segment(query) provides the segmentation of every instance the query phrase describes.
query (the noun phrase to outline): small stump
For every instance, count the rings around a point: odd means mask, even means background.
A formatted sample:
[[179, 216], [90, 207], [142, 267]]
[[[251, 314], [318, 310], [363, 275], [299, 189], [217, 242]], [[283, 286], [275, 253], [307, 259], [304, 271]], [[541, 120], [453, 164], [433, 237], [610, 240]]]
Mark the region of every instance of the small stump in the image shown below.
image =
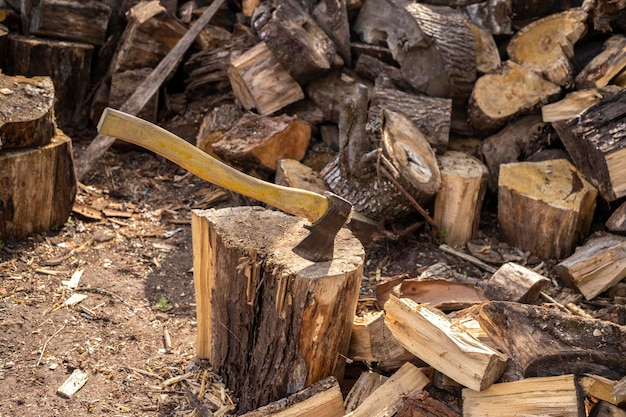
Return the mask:
[[192, 228], [198, 328], [197, 353], [200, 358], [208, 359], [229, 388], [239, 397], [239, 412], [249, 411], [296, 392], [330, 375], [342, 380], [363, 270], [364, 248], [348, 229], [341, 230], [335, 240], [334, 260], [327, 262], [311, 262], [293, 253], [291, 249], [308, 234], [302, 219], [279, 212], [256, 207], [237, 207], [217, 210], [194, 210], [192, 220]]

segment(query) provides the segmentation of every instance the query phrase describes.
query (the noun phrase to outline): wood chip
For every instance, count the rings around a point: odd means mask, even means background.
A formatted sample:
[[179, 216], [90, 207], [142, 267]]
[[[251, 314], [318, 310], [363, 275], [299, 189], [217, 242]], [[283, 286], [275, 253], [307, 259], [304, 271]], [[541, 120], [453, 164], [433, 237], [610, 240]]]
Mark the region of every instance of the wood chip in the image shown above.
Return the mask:
[[69, 399], [73, 395], [85, 385], [88, 379], [88, 374], [77, 368], [76, 368], [70, 376], [70, 377], [66, 379], [62, 385], [57, 389], [56, 393], [62, 397]]

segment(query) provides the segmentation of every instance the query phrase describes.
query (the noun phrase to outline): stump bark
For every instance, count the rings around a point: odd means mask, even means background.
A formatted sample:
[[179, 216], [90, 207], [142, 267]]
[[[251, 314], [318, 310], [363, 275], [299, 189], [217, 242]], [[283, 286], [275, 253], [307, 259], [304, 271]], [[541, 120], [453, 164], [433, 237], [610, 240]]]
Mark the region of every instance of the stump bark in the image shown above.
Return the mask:
[[239, 412], [247, 412], [296, 392], [330, 375], [342, 379], [363, 269], [364, 250], [359, 241], [346, 229], [341, 230], [335, 240], [335, 255], [333, 261], [314, 263], [293, 254], [292, 249], [307, 233], [302, 219], [257, 207], [237, 207], [218, 210], [193, 211], [192, 230], [194, 253], [194, 277], [197, 301], [198, 329], [197, 355], [208, 360], [240, 399]]

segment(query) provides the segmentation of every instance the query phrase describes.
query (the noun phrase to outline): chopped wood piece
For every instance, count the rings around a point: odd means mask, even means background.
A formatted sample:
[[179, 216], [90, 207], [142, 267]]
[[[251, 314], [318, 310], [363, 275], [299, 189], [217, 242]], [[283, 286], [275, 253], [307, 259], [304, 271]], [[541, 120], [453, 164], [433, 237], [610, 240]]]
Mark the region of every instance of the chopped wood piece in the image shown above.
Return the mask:
[[453, 411], [440, 401], [430, 397], [427, 391], [419, 391], [410, 394], [406, 399], [401, 409], [397, 412], [396, 417], [460, 417], [460, 415]]
[[549, 279], [529, 269], [515, 263], [507, 262], [498, 269], [490, 278], [485, 288], [485, 296], [492, 300], [505, 301], [513, 301], [521, 303], [533, 304], [537, 299], [542, 291], [548, 287], [550, 283]]
[[610, 232], [622, 235], [626, 235], [626, 202], [624, 202], [616, 209], [606, 221], [605, 226], [609, 232]]
[[327, 120], [338, 124], [340, 120], [340, 115], [345, 99], [354, 95], [356, 84], [360, 81], [353, 76], [341, 71], [332, 71], [308, 83], [306, 87], [306, 94], [322, 112]]
[[212, 144], [212, 148], [216, 155], [228, 161], [241, 166], [248, 165], [259, 166], [275, 172], [278, 160], [285, 158], [300, 160], [304, 157], [311, 137], [311, 130], [309, 125], [300, 121], [296, 117], [284, 115], [273, 117], [268, 117], [247, 113], [219, 140]]
[[355, 73], [373, 82], [377, 80], [381, 76], [386, 78], [395, 86], [404, 90], [411, 90], [412, 88], [404, 78], [401, 71], [398, 67], [389, 64], [368, 54], [361, 54], [358, 58], [355, 64]]
[[341, 417], [345, 415], [342, 393], [336, 378], [329, 377], [315, 383], [309, 387], [290, 396], [276, 401], [254, 410], [241, 415], [243, 417], [312, 417], [316, 416], [333, 417]]
[[556, 265], [555, 271], [568, 286], [577, 288], [589, 301], [618, 283], [626, 276], [626, 238], [606, 233], [602, 233], [591, 237], [570, 256]]
[[406, 350], [397, 342], [384, 322], [384, 311], [377, 311], [375, 312], [367, 313], [362, 316], [356, 316], [353, 321], [350, 346], [348, 353], [349, 357], [354, 360], [372, 362], [392, 361], [398, 357], [405, 356]]
[[76, 177], [74, 171], [71, 139], [58, 129], [48, 145], [0, 151], [0, 185], [0, 239], [13, 238], [23, 238], [33, 233], [37, 233], [59, 227], [65, 224], [71, 212], [77, 189]]
[[611, 393], [612, 396], [615, 397], [617, 402], [621, 405], [625, 404], [626, 402], [626, 376], [620, 379], [615, 385]]
[[62, 397], [69, 399], [79, 390], [85, 385], [88, 379], [88, 374], [80, 369], [76, 368], [72, 373], [63, 383], [57, 390], [56, 393]]
[[21, 76], [12, 77], [0, 73], [0, 149], [43, 146], [49, 143], [55, 134], [55, 129], [53, 108], [54, 98], [54, 86], [50, 77], [35, 77], [29, 78]]
[[30, 20], [30, 32], [35, 35], [87, 43], [95, 45], [101, 45], [105, 43], [106, 33], [112, 9], [107, 5], [99, 1], [91, 0], [76, 1], [68, 0], [42, 0], [35, 3]]
[[347, 414], [346, 417], [382, 417], [394, 415], [401, 407], [406, 396], [413, 392], [422, 390], [430, 381], [418, 368], [407, 362], [378, 388], [371, 394], [355, 409]]
[[595, 211], [597, 191], [573, 165], [564, 159], [537, 162], [524, 162], [504, 164], [500, 167], [498, 190], [498, 220], [501, 232], [507, 243], [546, 259], [552, 258], [560, 260], [572, 254], [578, 243], [588, 235]]
[[304, 94], [298, 83], [285, 70], [265, 43], [261, 42], [231, 62], [228, 73], [232, 89], [236, 97], [247, 110], [254, 109], [264, 115], [269, 115], [283, 108], [304, 98]]
[[626, 37], [622, 35], [614, 35], [607, 40], [604, 44], [602, 52], [597, 55], [580, 71], [576, 77], [576, 88], [580, 89], [602, 87], [607, 86], [611, 81], [614, 78], [626, 68]]
[[467, 21], [466, 23], [470, 29], [474, 38], [476, 61], [476, 70], [481, 73], [489, 73], [497, 71], [501, 65], [501, 60], [499, 51], [496, 43], [491, 33], [490, 33], [483, 27], [476, 24], [471, 21]]
[[388, 380], [388, 377], [377, 373], [367, 371], [369, 372], [362, 372], [359, 377], [346, 396], [344, 402], [344, 406], [347, 413], [351, 412], [359, 406], [362, 402], [385, 382]]
[[577, 387], [574, 375], [568, 374], [559, 376], [549, 377], [530, 378], [522, 380], [495, 384], [485, 391], [478, 392], [467, 389], [463, 389], [463, 417], [474, 417], [490, 415], [495, 415], [503, 417], [512, 416], [579, 417], [585, 416], [584, 403]]
[[20, 75], [29, 77], [46, 75], [50, 77], [54, 85], [54, 116], [60, 127], [71, 126], [85, 126], [87, 122], [87, 108], [88, 90], [91, 77], [91, 63], [94, 46], [82, 43], [52, 40], [11, 34], [8, 38], [8, 68], [5, 68], [7, 74]]
[[304, 84], [316, 76], [331, 69], [342, 65], [343, 61], [337, 52], [333, 42], [306, 11], [294, 0], [287, 0], [276, 3], [276, 7], [265, 6], [262, 11], [258, 9], [252, 19], [251, 26], [258, 36], [274, 54], [277, 60], [298, 83]]
[[265, 210], [258, 207], [234, 207], [218, 210], [195, 210], [192, 215], [192, 231], [194, 258], [194, 279], [196, 291], [198, 325], [197, 356], [208, 360], [227, 385], [240, 400], [240, 412], [246, 412], [280, 399], [331, 375], [341, 380], [350, 341], [350, 331], [356, 308], [363, 268], [364, 250], [358, 240], [346, 229], [340, 230], [335, 240], [334, 260], [314, 263], [294, 254], [291, 249], [305, 237], [304, 221], [277, 211]]
[[604, 199], [611, 202], [626, 195], [626, 151], [624, 135], [626, 131], [624, 127], [626, 123], [626, 88], [607, 96], [574, 118], [552, 123], [577, 168], [596, 186]]
[[558, 96], [562, 89], [557, 85], [544, 79], [534, 72], [512, 61], [504, 61], [499, 71], [480, 76], [474, 86], [468, 105], [468, 115], [471, 126], [479, 133], [493, 132], [504, 126], [507, 122], [516, 117], [533, 111], [538, 105], [547, 103]]
[[211, 112], [204, 117], [201, 123], [196, 140], [196, 146], [200, 149], [209, 154], [215, 155], [211, 146], [223, 137], [225, 133], [234, 127], [237, 122], [242, 118], [243, 113], [237, 105], [233, 104], [225, 104], [211, 110]]
[[437, 158], [442, 179], [441, 187], [434, 201], [433, 217], [444, 240], [451, 246], [459, 246], [477, 237], [480, 217], [483, 201], [487, 188], [487, 168], [477, 159], [465, 153], [454, 151], [449, 151]]
[[399, 343], [416, 356], [457, 382], [476, 391], [484, 390], [496, 381], [502, 374], [506, 365], [507, 357], [483, 344], [463, 329], [456, 326], [440, 311], [426, 305], [417, 303], [408, 299], [400, 299], [392, 295], [385, 304], [385, 322]]
[[507, 48], [509, 59], [544, 77], [553, 83], [563, 87], [573, 86], [574, 68], [570, 60], [574, 54], [574, 44], [587, 33], [586, 21], [588, 17], [588, 13], [582, 9], [574, 8], [564, 12], [550, 15], [527, 24], [514, 35], [509, 42]]
[[345, 66], [351, 67], [350, 30], [346, 0], [321, 0], [313, 8], [312, 15], [317, 23], [321, 28], [329, 37], [332, 41], [339, 54], [343, 60]]
[[606, 86], [606, 87], [594, 89], [595, 88], [577, 90], [567, 94], [564, 98], [559, 101], [542, 106], [541, 110], [543, 122], [552, 122], [571, 119], [576, 117], [581, 113], [604, 98], [619, 91], [621, 88], [617, 86]]
[[626, 394], [620, 397], [614, 396], [614, 390], [618, 383], [618, 381], [613, 380], [596, 375], [586, 374], [579, 377], [578, 381], [585, 394], [586, 395], [597, 399], [608, 402], [614, 405], [619, 405], [626, 402]]
[[482, 289], [467, 283], [462, 283], [441, 279], [431, 279], [423, 280], [419, 279], [407, 279], [403, 280], [399, 287], [399, 292], [395, 295], [400, 298], [407, 298], [422, 304], [427, 304], [433, 307], [446, 312], [462, 309], [482, 302], [487, 300], [483, 293]]
[[278, 160], [277, 164], [275, 182], [277, 184], [306, 190], [316, 192], [322, 194], [329, 190], [327, 186], [321, 177], [316, 171], [294, 159], [283, 158], [283, 159]]
[[500, 301], [494, 301], [483, 304], [478, 319], [480, 325], [493, 341], [512, 358], [518, 373], [524, 377], [560, 375], [569, 373], [580, 374], [589, 373], [612, 379], [620, 378], [626, 371], [626, 357], [622, 354], [626, 348], [626, 328], [611, 322], [586, 318], [539, 306]]

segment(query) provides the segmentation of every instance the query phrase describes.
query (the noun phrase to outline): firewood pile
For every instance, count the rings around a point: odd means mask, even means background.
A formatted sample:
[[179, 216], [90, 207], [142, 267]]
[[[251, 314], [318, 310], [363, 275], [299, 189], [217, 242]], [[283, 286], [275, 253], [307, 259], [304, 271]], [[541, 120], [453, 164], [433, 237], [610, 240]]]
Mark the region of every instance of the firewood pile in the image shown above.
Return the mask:
[[[125, 108], [147, 120], [158, 123], [230, 165], [281, 184], [317, 192], [330, 191], [353, 202], [359, 239], [366, 244], [396, 222], [419, 219], [407, 232], [426, 226], [446, 251], [474, 263], [491, 276], [487, 281], [470, 284], [435, 264], [416, 277], [390, 277], [377, 285], [375, 302], [359, 303], [344, 357], [372, 368], [346, 387], [342, 368], [304, 386], [287, 384], [271, 393], [239, 392], [246, 415], [452, 416], [457, 415], [626, 416], [626, 237], [626, 141], [626, 2], [615, 0], [578, 1], [460, 0], [413, 2], [407, 0], [231, 1], [220, 5], [206, 25], [195, 25], [211, 3], [144, 0], [139, 2], [43, 0], [37, 2], [0, 0], [0, 122], [0, 151], [26, 145], [10, 141], [24, 123], [46, 127], [54, 136], [50, 109], [5, 118], [4, 104], [12, 100], [14, 114], [19, 111], [15, 92], [19, 85], [46, 86], [45, 76], [53, 81], [54, 116], [61, 129], [94, 125], [105, 107]], [[516, 257], [501, 256], [480, 238], [479, 222], [486, 196], [497, 200], [497, 226], [502, 241], [518, 250]], [[83, 176], [94, 158], [89, 149], [75, 158]], [[534, 267], [526, 264], [530, 256], [545, 261]], [[33, 139], [26, 146], [45, 146]], [[185, 37], [194, 27], [200, 34]]]

